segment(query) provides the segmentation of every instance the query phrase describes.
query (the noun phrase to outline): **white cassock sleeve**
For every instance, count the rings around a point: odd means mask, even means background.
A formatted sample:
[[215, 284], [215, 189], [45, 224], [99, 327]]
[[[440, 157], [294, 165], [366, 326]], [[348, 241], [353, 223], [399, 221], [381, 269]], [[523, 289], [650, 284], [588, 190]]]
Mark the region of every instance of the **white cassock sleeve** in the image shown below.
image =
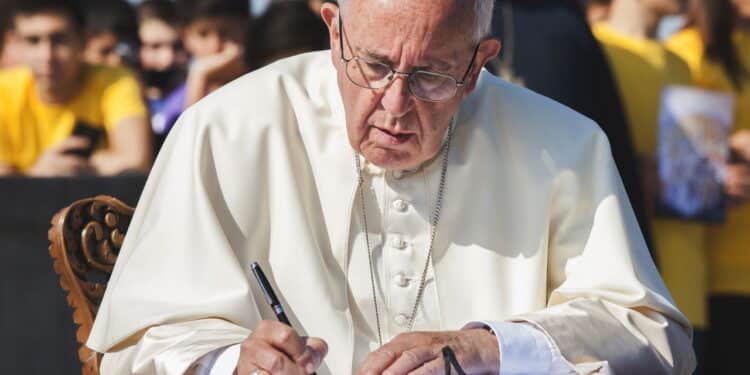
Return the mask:
[[565, 374], [572, 367], [577, 374], [689, 374], [696, 364], [691, 344], [691, 329], [684, 320], [677, 321], [669, 317], [681, 317], [670, 300], [647, 251], [609, 151], [609, 144], [604, 136], [593, 138], [590, 155], [576, 174], [560, 174], [551, 214], [548, 265], [548, 294], [547, 308], [508, 318], [503, 322], [485, 321], [498, 335], [504, 360], [500, 367], [503, 374]]

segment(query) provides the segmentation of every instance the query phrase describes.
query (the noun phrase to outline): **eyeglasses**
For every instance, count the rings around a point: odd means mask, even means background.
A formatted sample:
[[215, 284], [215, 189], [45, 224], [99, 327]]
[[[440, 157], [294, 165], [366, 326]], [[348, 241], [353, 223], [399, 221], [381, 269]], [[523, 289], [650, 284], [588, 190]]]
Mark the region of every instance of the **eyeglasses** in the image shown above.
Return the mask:
[[445, 375], [451, 375], [451, 368], [455, 368], [456, 372], [460, 375], [466, 375], [465, 371], [461, 367], [458, 362], [454, 353], [450, 346], [444, 346], [442, 349], [442, 356], [444, 364], [444, 371]]
[[351, 59], [344, 58], [343, 25], [340, 13], [338, 23], [339, 28], [340, 60], [345, 64], [346, 74], [350, 81], [357, 86], [368, 89], [377, 90], [385, 87], [398, 76], [404, 76], [408, 83], [408, 90], [415, 97], [421, 100], [431, 102], [441, 102], [454, 97], [459, 87], [463, 87], [474, 63], [480, 44], [475, 47], [470, 63], [460, 81], [449, 75], [422, 70], [418, 70], [410, 72], [400, 72], [381, 62], [355, 55]]

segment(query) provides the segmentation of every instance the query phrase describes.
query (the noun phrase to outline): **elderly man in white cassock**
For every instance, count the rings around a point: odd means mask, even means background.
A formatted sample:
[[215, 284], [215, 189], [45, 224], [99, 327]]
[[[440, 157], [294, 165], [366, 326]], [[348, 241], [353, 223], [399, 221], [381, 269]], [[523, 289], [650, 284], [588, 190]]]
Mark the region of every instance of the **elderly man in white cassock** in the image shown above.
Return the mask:
[[[413, 375], [444, 374], [442, 348], [449, 347], [467, 374], [689, 374], [694, 366], [690, 325], [675, 306], [650, 259], [602, 132], [592, 121], [556, 103], [490, 75], [481, 67], [501, 49], [498, 41], [487, 37], [493, 0], [351, 0], [323, 5], [321, 14], [329, 30], [332, 50], [291, 57], [236, 80], [187, 110], [166, 143], [142, 195], [87, 345], [103, 353], [102, 374], [364, 374]], [[250, 271], [254, 260], [262, 264], [292, 323], [292, 328], [276, 321]]]

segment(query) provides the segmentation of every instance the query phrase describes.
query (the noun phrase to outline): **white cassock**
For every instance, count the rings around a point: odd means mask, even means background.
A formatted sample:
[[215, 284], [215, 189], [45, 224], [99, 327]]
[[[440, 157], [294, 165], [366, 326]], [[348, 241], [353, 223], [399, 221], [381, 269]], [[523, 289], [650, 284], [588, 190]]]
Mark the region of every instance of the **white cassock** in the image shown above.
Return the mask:
[[[378, 342], [353, 149], [348, 143], [343, 107], [329, 51], [292, 57], [250, 74], [222, 88], [185, 112], [164, 146], [143, 192], [87, 345], [105, 353], [103, 373], [180, 374], [204, 354], [242, 341], [261, 319], [275, 319], [251, 275], [250, 265], [255, 259], [263, 265], [297, 330], [306, 335], [321, 337], [329, 343], [329, 353], [318, 375], [351, 374]], [[442, 211], [424, 295], [414, 330], [457, 330], [472, 321], [522, 321], [534, 325], [554, 341], [553, 348], [579, 369], [592, 368], [624, 374], [688, 373], [694, 365], [689, 324], [675, 306], [652, 263], [615, 168], [605, 136], [593, 122], [556, 103], [482, 72], [476, 90], [462, 103], [455, 118]], [[427, 254], [430, 221], [442, 164], [438, 158], [415, 171], [385, 171], [364, 162], [368, 227], [375, 260], [381, 323], [386, 341], [406, 329], [405, 319], [410, 314]]]

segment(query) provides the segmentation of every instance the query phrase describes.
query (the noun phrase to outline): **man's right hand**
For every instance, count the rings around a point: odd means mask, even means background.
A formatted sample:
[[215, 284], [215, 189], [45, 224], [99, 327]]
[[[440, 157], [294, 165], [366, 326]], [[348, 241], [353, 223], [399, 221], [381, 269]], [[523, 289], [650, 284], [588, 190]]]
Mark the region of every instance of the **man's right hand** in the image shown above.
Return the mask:
[[36, 177], [73, 176], [91, 172], [91, 168], [88, 158], [79, 155], [71, 154], [70, 151], [89, 148], [89, 141], [87, 138], [78, 136], [71, 136], [46, 150], [37, 160], [33, 167], [29, 170], [28, 175]]
[[319, 338], [301, 337], [290, 327], [280, 322], [264, 320], [255, 328], [250, 336], [241, 344], [240, 355], [235, 375], [248, 375], [257, 370], [260, 375], [280, 374], [287, 375], [307, 375], [313, 373], [321, 364], [328, 350], [327, 344]]

